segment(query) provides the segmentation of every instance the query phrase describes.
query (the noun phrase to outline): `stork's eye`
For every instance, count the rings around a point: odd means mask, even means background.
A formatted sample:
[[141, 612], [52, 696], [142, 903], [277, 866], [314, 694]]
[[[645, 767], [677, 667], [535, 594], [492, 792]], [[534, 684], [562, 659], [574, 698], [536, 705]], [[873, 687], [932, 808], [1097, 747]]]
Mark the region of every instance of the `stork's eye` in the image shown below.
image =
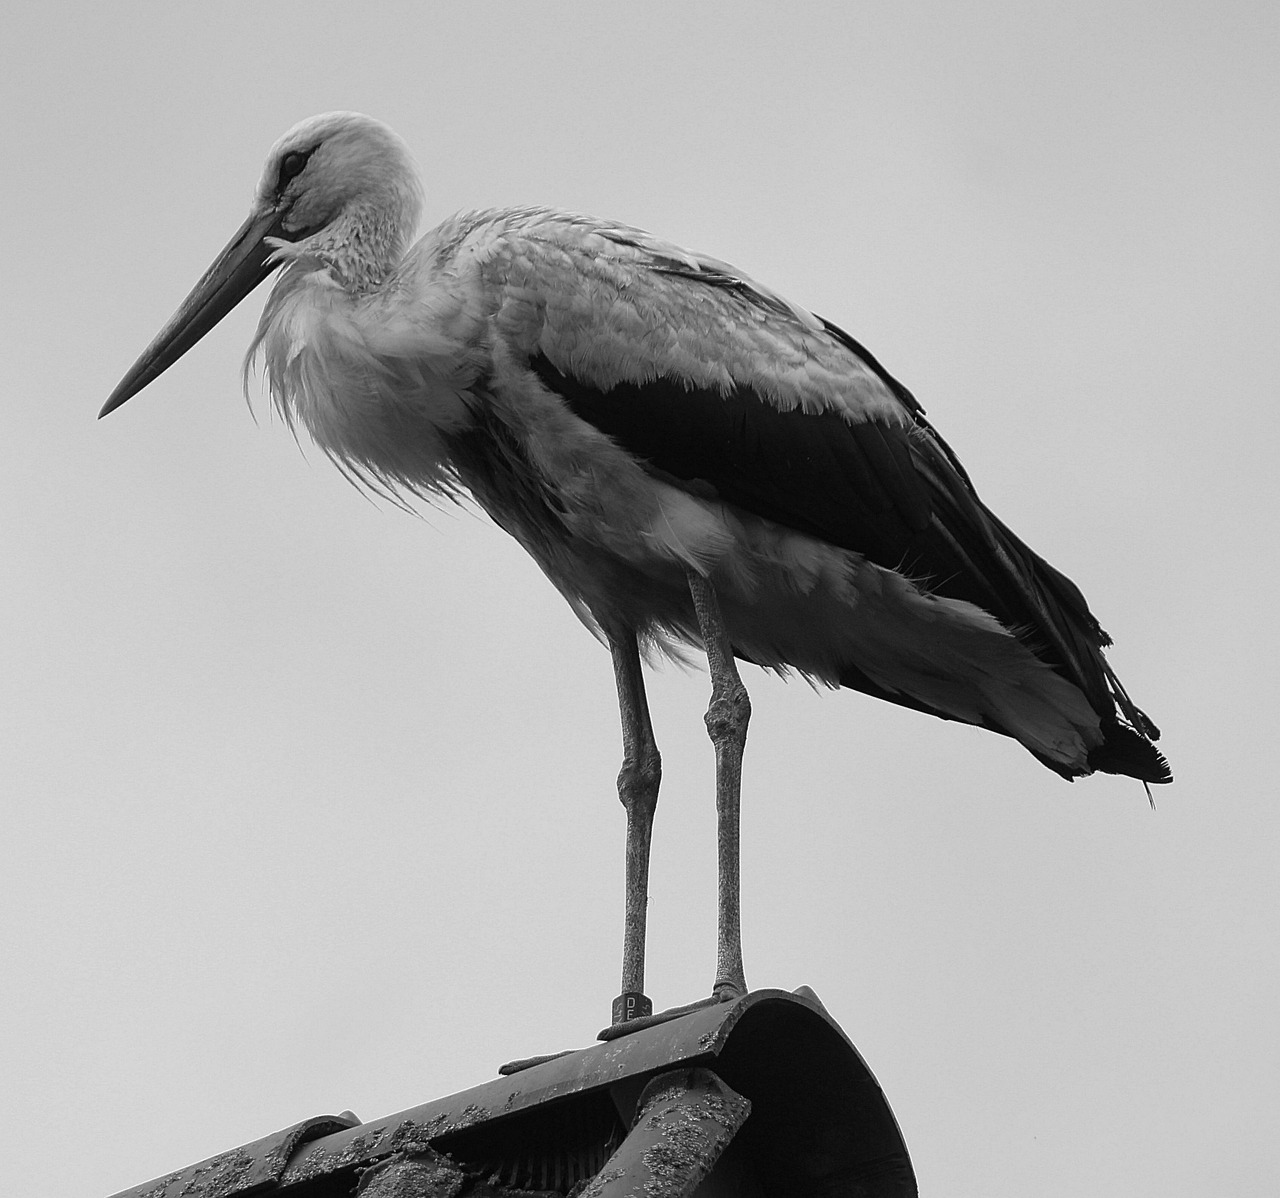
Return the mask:
[[281, 160], [277, 191], [282, 191], [288, 183], [302, 172], [315, 149], [306, 152], [292, 151], [283, 156]]

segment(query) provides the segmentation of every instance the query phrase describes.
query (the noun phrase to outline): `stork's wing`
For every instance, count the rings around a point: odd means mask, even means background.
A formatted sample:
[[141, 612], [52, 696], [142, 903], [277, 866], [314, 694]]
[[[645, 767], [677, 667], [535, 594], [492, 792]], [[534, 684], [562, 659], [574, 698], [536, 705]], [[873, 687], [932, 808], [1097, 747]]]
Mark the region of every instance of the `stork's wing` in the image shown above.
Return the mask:
[[530, 228], [504, 263], [507, 285], [537, 297], [536, 343], [527, 344], [530, 363], [542, 382], [580, 416], [659, 472], [705, 494], [708, 488], [740, 508], [860, 554], [883, 567], [901, 572], [933, 593], [968, 601], [990, 612], [1086, 694], [1105, 723], [1114, 722], [1116, 709], [1146, 737], [1159, 732], [1127, 696], [1099, 651], [1109, 641], [1075, 585], [1028, 548], [982, 504], [958, 459], [929, 423], [916, 400], [852, 337], [716, 261], [692, 255], [636, 232], [575, 221]]

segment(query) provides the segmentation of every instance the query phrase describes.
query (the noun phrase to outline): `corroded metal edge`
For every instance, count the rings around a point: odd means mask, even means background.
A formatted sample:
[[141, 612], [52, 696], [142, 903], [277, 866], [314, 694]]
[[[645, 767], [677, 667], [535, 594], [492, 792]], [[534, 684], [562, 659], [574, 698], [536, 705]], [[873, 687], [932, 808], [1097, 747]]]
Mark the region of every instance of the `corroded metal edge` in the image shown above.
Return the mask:
[[118, 1193], [112, 1198], [172, 1198], [177, 1195], [189, 1198], [231, 1198], [259, 1191], [279, 1181], [296, 1149], [304, 1143], [359, 1125], [353, 1116], [345, 1115], [313, 1117], [255, 1141], [167, 1175]]

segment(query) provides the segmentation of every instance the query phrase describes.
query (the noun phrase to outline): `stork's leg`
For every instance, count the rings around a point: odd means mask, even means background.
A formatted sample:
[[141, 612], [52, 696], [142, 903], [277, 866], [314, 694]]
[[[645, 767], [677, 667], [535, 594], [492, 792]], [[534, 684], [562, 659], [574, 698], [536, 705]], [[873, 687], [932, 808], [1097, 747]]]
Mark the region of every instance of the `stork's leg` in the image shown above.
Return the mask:
[[652, 1005], [643, 992], [650, 847], [653, 818], [661, 779], [661, 760], [653, 733], [635, 633], [630, 629], [609, 636], [619, 701], [624, 757], [618, 780], [618, 793], [627, 815], [625, 917], [621, 993], [612, 1006], [614, 1024], [652, 1014]]
[[718, 900], [717, 967], [713, 994], [724, 1001], [746, 993], [741, 947], [739, 814], [742, 759], [750, 713], [750, 701], [735, 664], [732, 648], [713, 587], [707, 579], [690, 569], [688, 582], [711, 673], [712, 693], [705, 720], [716, 754], [716, 797], [718, 828]]

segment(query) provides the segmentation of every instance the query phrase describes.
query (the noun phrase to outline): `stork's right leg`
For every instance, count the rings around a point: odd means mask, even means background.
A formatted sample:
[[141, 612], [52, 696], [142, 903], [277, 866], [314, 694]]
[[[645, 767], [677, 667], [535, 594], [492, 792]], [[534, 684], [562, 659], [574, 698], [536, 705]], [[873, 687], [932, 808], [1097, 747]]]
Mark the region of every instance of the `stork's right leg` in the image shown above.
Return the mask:
[[712, 697], [704, 720], [716, 752], [718, 874], [717, 969], [712, 995], [723, 1001], [744, 996], [747, 992], [742, 960], [740, 902], [740, 799], [742, 760], [751, 709], [749, 697], [737, 671], [732, 643], [711, 581], [690, 568], [687, 577], [712, 680]]
[[661, 760], [653, 733], [635, 632], [629, 630], [609, 635], [619, 701], [624, 757], [618, 780], [618, 793], [627, 815], [625, 917], [621, 993], [613, 1003], [613, 1024], [652, 1014], [652, 1005], [643, 992], [650, 847], [652, 824], [661, 777]]

